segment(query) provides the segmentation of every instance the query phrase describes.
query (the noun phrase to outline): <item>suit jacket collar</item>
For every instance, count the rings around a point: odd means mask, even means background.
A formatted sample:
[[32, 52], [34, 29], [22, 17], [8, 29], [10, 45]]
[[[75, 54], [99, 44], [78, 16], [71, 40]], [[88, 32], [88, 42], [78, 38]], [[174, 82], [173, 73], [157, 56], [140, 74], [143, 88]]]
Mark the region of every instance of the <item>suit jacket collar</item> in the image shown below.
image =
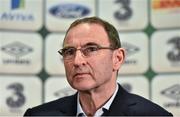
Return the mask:
[[129, 109], [128, 109], [131, 105], [135, 105], [137, 103], [131, 100], [128, 100], [128, 99], [130, 95], [130, 94], [121, 87], [121, 85], [119, 85], [119, 89], [115, 98], [111, 105], [109, 110], [104, 113], [103, 116], [108, 116], [106, 115], [111, 116], [118, 116], [116, 115], [120, 116], [124, 116], [128, 114]]
[[62, 112], [64, 116], [72, 116], [76, 115], [77, 111], [77, 92], [76, 94], [71, 96], [67, 98], [65, 96], [64, 100], [60, 101], [62, 102], [60, 106], [61, 106], [61, 110], [60, 108], [61, 114]]
[[[136, 103], [135, 101], [129, 100], [128, 99], [130, 95], [130, 94], [121, 87], [122, 86], [118, 84], [119, 86], [119, 88], [117, 93], [108, 111], [107, 111], [102, 115], [105, 116], [117, 116], [115, 115], [122, 116], [127, 115], [129, 109], [128, 109], [131, 105], [135, 105]], [[75, 95], [71, 96], [67, 99], [68, 98], [65, 98], [63, 108], [61, 110], [62, 113], [64, 113], [64, 115], [70, 116], [74, 115], [72, 116], [76, 115], [77, 111], [77, 92]]]

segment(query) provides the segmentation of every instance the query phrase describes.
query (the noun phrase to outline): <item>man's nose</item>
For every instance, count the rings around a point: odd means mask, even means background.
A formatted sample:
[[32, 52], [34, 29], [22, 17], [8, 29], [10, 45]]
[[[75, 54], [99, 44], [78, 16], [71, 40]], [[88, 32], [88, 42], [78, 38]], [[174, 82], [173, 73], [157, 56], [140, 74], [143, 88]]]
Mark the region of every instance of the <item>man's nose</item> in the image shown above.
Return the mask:
[[85, 60], [83, 53], [79, 50], [77, 50], [74, 58], [74, 65], [77, 66], [84, 65], [86, 61]]

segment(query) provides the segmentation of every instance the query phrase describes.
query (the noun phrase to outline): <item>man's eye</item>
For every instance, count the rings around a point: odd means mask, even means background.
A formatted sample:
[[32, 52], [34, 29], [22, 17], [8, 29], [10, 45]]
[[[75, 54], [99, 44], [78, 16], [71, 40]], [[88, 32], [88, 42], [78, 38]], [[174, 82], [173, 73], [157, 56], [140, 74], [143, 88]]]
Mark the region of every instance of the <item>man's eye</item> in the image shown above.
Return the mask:
[[85, 50], [86, 52], [90, 52], [97, 51], [99, 49], [95, 46], [89, 46], [91, 47], [87, 47]]
[[64, 50], [64, 55], [67, 55], [65, 56], [69, 55], [73, 55], [75, 53], [75, 49], [74, 48], [71, 48]]

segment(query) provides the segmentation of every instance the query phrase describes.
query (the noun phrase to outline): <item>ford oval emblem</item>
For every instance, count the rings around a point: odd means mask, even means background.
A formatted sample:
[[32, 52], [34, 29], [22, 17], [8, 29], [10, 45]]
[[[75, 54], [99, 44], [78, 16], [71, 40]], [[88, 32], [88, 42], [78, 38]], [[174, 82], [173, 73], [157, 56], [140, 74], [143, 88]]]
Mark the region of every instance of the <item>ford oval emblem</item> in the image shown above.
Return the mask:
[[62, 18], [76, 18], [88, 15], [90, 13], [90, 9], [84, 6], [78, 4], [74, 4], [70, 3], [71, 4], [62, 4], [55, 6], [49, 9], [51, 10], [49, 10], [50, 14], [51, 14], [57, 17]]

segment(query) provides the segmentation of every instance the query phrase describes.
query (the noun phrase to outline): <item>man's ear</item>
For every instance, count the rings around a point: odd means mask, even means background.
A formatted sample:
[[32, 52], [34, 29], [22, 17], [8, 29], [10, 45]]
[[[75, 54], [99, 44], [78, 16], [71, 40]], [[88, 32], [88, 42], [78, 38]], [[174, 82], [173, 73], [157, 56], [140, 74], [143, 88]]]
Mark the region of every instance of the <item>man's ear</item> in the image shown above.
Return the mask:
[[119, 69], [123, 63], [125, 59], [125, 49], [123, 48], [119, 48], [115, 50], [113, 54], [114, 54], [113, 57], [113, 69], [115, 70], [119, 70]]

